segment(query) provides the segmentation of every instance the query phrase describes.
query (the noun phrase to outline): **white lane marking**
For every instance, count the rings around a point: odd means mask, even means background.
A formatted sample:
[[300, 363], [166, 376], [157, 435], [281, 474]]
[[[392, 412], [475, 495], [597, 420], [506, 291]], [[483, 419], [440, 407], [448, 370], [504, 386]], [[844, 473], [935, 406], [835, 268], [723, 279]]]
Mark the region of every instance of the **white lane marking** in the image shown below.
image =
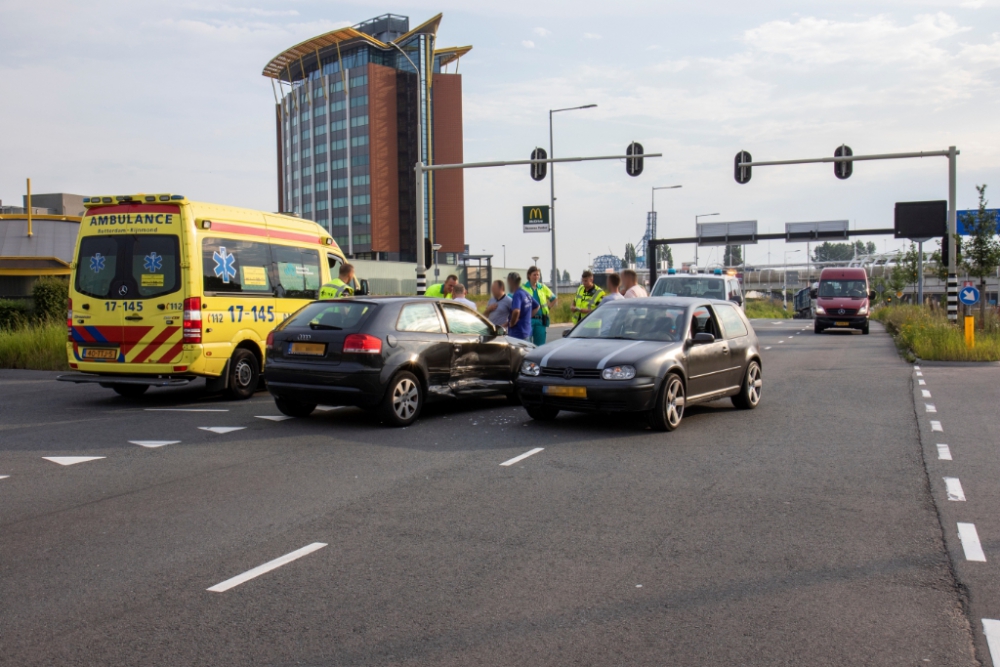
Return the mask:
[[224, 592], [243, 583], [291, 562], [326, 546], [328, 544], [318, 542], [306, 546], [290, 553], [256, 567], [243, 573], [206, 589], [212, 592]]
[[146, 408], [145, 411], [156, 411], [179, 412], [211, 413], [218, 412], [228, 412], [228, 409], [199, 409], [177, 408]]
[[9, 475], [0, 475], [0, 480], [4, 479], [9, 478]]
[[637, 341], [630, 344], [620, 348], [601, 359], [597, 367], [598, 370], [603, 370], [610, 359], [620, 353], [630, 348], [645, 342], [646, 341]]
[[949, 446], [946, 444], [937, 444], [936, 447], [937, 447], [938, 455], [939, 460], [953, 460], [952, 457]]
[[921, 390], [922, 392], [922, 397], [925, 398], [932, 398], [931, 394], [929, 390], [923, 389], [925, 390]]
[[54, 457], [42, 457], [43, 459], [65, 466], [106, 458], [103, 456], [65, 456], [61, 457], [58, 456]]
[[256, 416], [256, 418], [277, 422], [284, 421], [289, 419], [293, 419], [293, 417], [285, 415], [266, 415], [264, 416]]
[[527, 458], [544, 450], [544, 448], [535, 448], [525, 453], [508, 460], [500, 464], [502, 466], [509, 466]]
[[944, 432], [940, 421], [931, 420], [930, 423], [932, 432]]
[[182, 441], [153, 440], [133, 440], [128, 443], [148, 448], [156, 448], [174, 444], [178, 444]]
[[946, 487], [948, 501], [958, 501], [965, 502], [966, 498], [959, 479], [952, 477], [943, 477]]
[[763, 349], [765, 350], [769, 350], [773, 348], [770, 346], [768, 346]]
[[796, 335], [800, 335], [801, 334], [801, 330], [800, 332], [796, 332], [795, 336]]
[[928, 413], [935, 413], [937, 412], [936, 407], [934, 404], [925, 404], [925, 411]]
[[926, 384], [926, 381], [923, 379], [919, 379], [918, 381], [918, 385], [923, 386], [927, 385]]
[[334, 410], [340, 409], [345, 406], [336, 406], [318, 405], [315, 409], [322, 412], [326, 412]]
[[993, 665], [1000, 665], [1000, 620], [988, 619], [982, 619], [984, 633], [986, 637]]
[[918, 365], [914, 365], [913, 369], [917, 371], [921, 370], [921, 367]]
[[773, 325], [779, 325], [782, 323], [780, 322], [772, 322]]
[[981, 545], [975, 525], [971, 523], [958, 523], [958, 532], [960, 540], [962, 544], [966, 559], [970, 561], [986, 562], [986, 558]]
[[209, 431], [218, 434], [225, 434], [236, 431], [245, 429], [247, 427], [197, 427], [201, 430]]
[[922, 372], [918, 372], [920, 371], [916, 372], [916, 376], [919, 377], [923, 377], [923, 376]]
[[784, 340], [779, 340], [779, 344], [781, 344], [785, 342]]

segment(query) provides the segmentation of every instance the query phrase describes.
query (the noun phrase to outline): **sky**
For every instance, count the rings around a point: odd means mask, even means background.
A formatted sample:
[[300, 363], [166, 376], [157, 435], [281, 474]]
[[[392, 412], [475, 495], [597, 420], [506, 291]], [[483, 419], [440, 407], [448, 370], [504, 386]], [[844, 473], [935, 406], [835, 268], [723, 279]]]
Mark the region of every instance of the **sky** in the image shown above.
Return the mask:
[[[680, 184], [683, 188], [656, 193], [659, 237], [694, 236], [696, 214], [721, 213], [704, 221], [757, 220], [759, 232], [781, 232], [785, 222], [847, 219], [855, 229], [892, 227], [894, 202], [947, 198], [947, 159], [937, 158], [858, 163], [850, 180], [837, 180], [831, 164], [759, 167], [744, 186], [733, 180], [733, 158], [742, 149], [758, 160], [824, 157], [845, 143], [857, 154], [958, 149], [958, 208], [974, 208], [980, 182], [1000, 205], [1000, 0], [912, 2], [886, 0], [713, 2], [549, 0], [492, 2], [395, 0], [386, 4], [306, 1], [4, 0], [0, 7], [0, 201], [19, 206], [26, 176], [36, 192], [117, 193], [171, 191], [195, 199], [269, 210], [277, 210], [273, 91], [261, 69], [278, 52], [309, 37], [388, 12], [410, 16], [412, 27], [443, 11], [437, 47], [473, 44], [473, 51], [462, 59], [465, 161], [527, 159], [534, 146], [548, 146], [548, 109], [597, 103], [597, 108], [555, 114], [555, 156], [619, 155], [633, 139], [664, 157], [647, 159], [642, 176], [628, 177], [622, 162], [600, 162], [556, 166], [558, 265], [576, 274], [599, 254], [617, 254], [643, 236], [652, 187]], [[472, 253], [493, 253], [497, 264], [526, 267], [536, 255], [547, 274], [551, 261], [550, 235], [521, 233], [521, 206], [549, 203], [549, 182], [532, 182], [527, 166], [466, 171], [466, 239]], [[805, 247], [774, 242], [747, 247], [749, 263], [804, 259]], [[676, 246], [674, 260], [692, 260], [694, 246]], [[877, 238], [879, 250], [901, 248], [900, 240]], [[700, 259], [716, 261], [721, 250], [700, 249]]]

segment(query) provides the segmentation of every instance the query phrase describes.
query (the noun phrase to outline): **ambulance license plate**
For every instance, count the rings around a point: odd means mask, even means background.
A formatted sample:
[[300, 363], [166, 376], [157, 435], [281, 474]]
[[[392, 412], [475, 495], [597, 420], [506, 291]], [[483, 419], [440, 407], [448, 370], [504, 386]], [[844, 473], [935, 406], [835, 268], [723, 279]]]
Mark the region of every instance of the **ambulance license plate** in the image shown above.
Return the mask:
[[296, 343], [292, 342], [289, 349], [289, 354], [315, 356], [325, 356], [325, 344], [315, 343]]
[[543, 386], [543, 393], [550, 396], [564, 397], [585, 399], [587, 398], [586, 387], [554, 386]]
[[118, 357], [118, 350], [110, 348], [85, 348], [82, 354], [82, 358], [87, 359], [116, 360]]
[[850, 325], [850, 323], [846, 321], [836, 321], [834, 326], [841, 326], [845, 327]]

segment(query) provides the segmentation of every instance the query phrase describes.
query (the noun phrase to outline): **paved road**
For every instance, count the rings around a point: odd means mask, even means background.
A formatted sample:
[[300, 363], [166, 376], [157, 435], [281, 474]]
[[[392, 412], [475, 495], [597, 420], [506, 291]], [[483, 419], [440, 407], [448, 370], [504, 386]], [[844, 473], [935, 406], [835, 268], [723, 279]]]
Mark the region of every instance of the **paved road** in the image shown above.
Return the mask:
[[[691, 409], [678, 432], [655, 434], [634, 418], [563, 415], [554, 424], [532, 423], [520, 409], [496, 400], [431, 410], [412, 428], [388, 431], [363, 411], [342, 408], [282, 422], [258, 418], [279, 415], [266, 394], [232, 404], [188, 390], [161, 390], [131, 403], [102, 390], [51, 382], [52, 374], [0, 371], [0, 504], [0, 665], [796, 665], [989, 665], [980, 623], [953, 568], [954, 545], [939, 521], [936, 482], [928, 483], [923, 416], [915, 413], [913, 371], [875, 324], [872, 335], [812, 335], [810, 322], [756, 322], [764, 351], [765, 392], [758, 410], [739, 413], [726, 402]], [[309, 547], [310, 553], [221, 592], [207, 590], [262, 564]], [[66, 467], [42, 458], [65, 456], [105, 457]], [[1000, 546], [999, 523], [986, 538], [988, 550]], [[985, 494], [976, 520], [986, 520], [992, 497]], [[500, 464], [537, 447], [544, 450], [505, 467]], [[156, 448], [129, 441], [179, 441]], [[240, 427], [228, 434], [202, 430], [207, 427]]]

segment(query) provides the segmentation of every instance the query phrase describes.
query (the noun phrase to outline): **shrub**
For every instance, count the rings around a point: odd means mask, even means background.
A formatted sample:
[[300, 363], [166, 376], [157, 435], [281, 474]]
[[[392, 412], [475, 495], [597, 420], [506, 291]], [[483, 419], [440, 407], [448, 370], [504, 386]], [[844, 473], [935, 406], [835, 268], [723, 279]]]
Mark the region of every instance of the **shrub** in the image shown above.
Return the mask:
[[747, 317], [751, 319], [782, 319], [791, 318], [795, 312], [790, 308], [787, 310], [784, 309], [781, 301], [773, 299], [747, 299], [745, 302], [745, 312]]
[[0, 300], [0, 330], [6, 330], [13, 329], [26, 323], [29, 319], [30, 313], [27, 303], [22, 301], [6, 300]]
[[56, 278], [43, 277], [34, 284], [32, 291], [34, 301], [35, 315], [38, 319], [65, 321], [67, 313], [68, 289], [68, 281]]
[[895, 339], [899, 347], [921, 359], [945, 361], [1000, 361], [1000, 327], [995, 314], [988, 312], [985, 330], [977, 329], [975, 333], [975, 345], [973, 349], [966, 348], [963, 329], [948, 322], [945, 312], [928, 310], [919, 306], [903, 305], [882, 307], [875, 311], [874, 318], [883, 323]]

